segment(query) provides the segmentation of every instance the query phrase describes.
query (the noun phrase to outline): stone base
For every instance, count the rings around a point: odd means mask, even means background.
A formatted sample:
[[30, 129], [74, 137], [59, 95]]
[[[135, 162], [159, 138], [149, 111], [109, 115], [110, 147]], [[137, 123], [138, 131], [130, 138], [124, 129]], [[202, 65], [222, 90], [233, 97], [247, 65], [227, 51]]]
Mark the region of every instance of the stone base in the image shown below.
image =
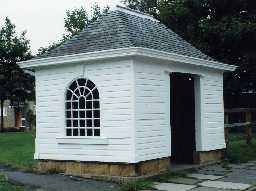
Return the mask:
[[194, 156], [194, 160], [196, 164], [208, 164], [217, 162], [221, 161], [224, 157], [224, 150], [214, 150], [212, 151], [207, 151], [203, 152], [203, 151], [196, 152]]
[[112, 180], [116, 181], [112, 178], [131, 177], [147, 177], [152, 176], [166, 172], [170, 169], [170, 158], [164, 158], [162, 159], [158, 159], [147, 161], [142, 162], [135, 164], [111, 163], [84, 162], [64, 161], [42, 160], [39, 161], [37, 169], [39, 172], [46, 173], [64, 173], [70, 175], [88, 178], [99, 178]]

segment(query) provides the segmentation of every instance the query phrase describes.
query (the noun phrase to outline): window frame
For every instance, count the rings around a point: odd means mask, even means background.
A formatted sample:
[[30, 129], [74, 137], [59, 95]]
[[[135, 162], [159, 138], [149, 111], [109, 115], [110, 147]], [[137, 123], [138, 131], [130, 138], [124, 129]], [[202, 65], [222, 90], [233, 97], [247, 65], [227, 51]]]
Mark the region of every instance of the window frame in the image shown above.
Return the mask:
[[[64, 101], [64, 134], [66, 138], [73, 139], [78, 138], [76, 139], [87, 138], [98, 138], [102, 137], [101, 119], [101, 112], [100, 95], [99, 90], [95, 83], [89, 79], [82, 77], [78, 77], [80, 78], [73, 79], [68, 85], [65, 90]], [[80, 99], [84, 99], [84, 107], [80, 109]], [[73, 108], [73, 103], [77, 103], [77, 108]], [[84, 112], [84, 117], [80, 118], [81, 112]], [[91, 106], [88, 108], [86, 103], [91, 103]], [[72, 91], [72, 85], [76, 84], [75, 88]], [[68, 100], [68, 93], [71, 92], [71, 96]], [[90, 117], [86, 117], [88, 113], [92, 113]], [[84, 121], [85, 125], [81, 126], [81, 121]], [[68, 130], [69, 128], [72, 134], [68, 135]], [[77, 112], [77, 116], [74, 118], [74, 112]], [[87, 99], [88, 96], [92, 96], [90, 100]], [[97, 121], [98, 126], [95, 126], [95, 121]], [[92, 88], [88, 87], [88, 84], [92, 85]], [[73, 97], [76, 97], [77, 101], [74, 101]], [[74, 136], [74, 128], [77, 132]], [[67, 125], [69, 120], [71, 125]], [[74, 127], [74, 122], [78, 125]], [[85, 84], [81, 85], [83, 80]], [[97, 107], [94, 107], [94, 104], [97, 104]], [[81, 134], [82, 130], [84, 132], [82, 136]], [[95, 94], [98, 95], [94, 99]], [[88, 126], [88, 122], [92, 124]], [[97, 112], [98, 117], [97, 115], [93, 112]], [[90, 130], [90, 135], [87, 134]], [[67, 105], [69, 102], [69, 108]], [[69, 111], [70, 115], [67, 115]], [[81, 88], [83, 89], [81, 92]], [[97, 133], [97, 135], [94, 134]]]

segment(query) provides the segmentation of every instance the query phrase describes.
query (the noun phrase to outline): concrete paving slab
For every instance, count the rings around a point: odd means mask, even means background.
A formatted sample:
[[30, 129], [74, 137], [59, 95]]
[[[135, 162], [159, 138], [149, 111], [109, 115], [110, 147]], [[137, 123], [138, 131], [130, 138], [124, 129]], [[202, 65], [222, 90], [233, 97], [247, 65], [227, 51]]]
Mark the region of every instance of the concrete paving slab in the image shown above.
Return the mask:
[[243, 169], [235, 168], [232, 172], [227, 174], [224, 178], [218, 180], [226, 182], [243, 183], [246, 184], [256, 185], [256, 169], [254, 170], [247, 169]]
[[221, 176], [225, 176], [229, 173], [232, 171], [227, 172], [223, 172], [217, 171], [219, 172], [213, 171], [198, 171], [195, 173], [210, 175]]
[[256, 170], [256, 166], [253, 166], [251, 167], [246, 168], [249, 170], [254, 170], [255, 171]]
[[192, 189], [196, 187], [195, 185], [187, 185], [183, 184], [167, 183], [156, 183], [154, 187], [155, 189], [163, 191], [187, 191]]
[[201, 168], [197, 170], [197, 173], [203, 174], [216, 175], [221, 176], [225, 175], [230, 172], [231, 172], [231, 169], [224, 168], [222, 165], [218, 164], [216, 165], [212, 165], [204, 167]]
[[226, 177], [219, 179], [219, 181], [229, 182], [240, 183], [255, 185], [256, 185], [256, 171], [254, 170], [242, 170], [238, 171], [235, 171], [227, 175]]
[[200, 168], [201, 170], [212, 171], [222, 171], [220, 172], [224, 171], [228, 171], [227, 170], [226, 168], [222, 168], [224, 167], [218, 164], [216, 165], [211, 165]]
[[233, 191], [235, 190], [225, 189], [214, 188], [204, 187], [198, 187], [191, 190], [192, 191]]
[[231, 182], [217, 181], [213, 181], [207, 180], [209, 181], [205, 181], [201, 183], [198, 184], [201, 186], [213, 188], [226, 189], [242, 190], [245, 190], [251, 187], [252, 186], [248, 184], [236, 183]]
[[[116, 184], [102, 181], [89, 180], [89, 179], [74, 180], [67, 176], [57, 175], [44, 175], [28, 173], [5, 169], [0, 167], [0, 173], [8, 177], [9, 181], [12, 182], [16, 182], [14, 183], [25, 185], [32, 188], [41, 188], [42, 190], [49, 191], [86, 191], [118, 191], [120, 190], [120, 186]], [[31, 190], [29, 189], [25, 189], [30, 191], [34, 191], [35, 189]]]
[[169, 182], [181, 184], [195, 185], [196, 184], [200, 182], [201, 182], [201, 180], [193, 178], [187, 178], [180, 177], [176, 178], [172, 178], [167, 181]]
[[216, 180], [224, 177], [225, 176], [221, 176], [211, 175], [203, 174], [191, 173], [193, 174], [189, 174], [186, 176], [193, 178], [195, 178], [201, 180]]
[[255, 162], [249, 162], [245, 164], [248, 166], [255, 166], [256, 165]]
[[236, 170], [239, 169], [237, 170], [244, 169], [246, 168], [246, 166], [239, 164], [240, 165], [236, 164], [231, 164], [228, 166], [232, 168], [232, 170]]

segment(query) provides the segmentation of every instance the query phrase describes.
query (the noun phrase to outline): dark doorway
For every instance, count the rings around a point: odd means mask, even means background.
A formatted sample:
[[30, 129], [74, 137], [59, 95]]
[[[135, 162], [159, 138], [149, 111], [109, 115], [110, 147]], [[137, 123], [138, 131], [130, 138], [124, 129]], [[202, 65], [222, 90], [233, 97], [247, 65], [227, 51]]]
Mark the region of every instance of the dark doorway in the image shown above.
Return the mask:
[[171, 121], [171, 134], [172, 162], [177, 163], [184, 163], [189, 164], [193, 163], [193, 156], [195, 149], [195, 99], [194, 80], [193, 76], [189, 74], [175, 73], [170, 74], [171, 86], [171, 101], [170, 99], [171, 115], [170, 117]]

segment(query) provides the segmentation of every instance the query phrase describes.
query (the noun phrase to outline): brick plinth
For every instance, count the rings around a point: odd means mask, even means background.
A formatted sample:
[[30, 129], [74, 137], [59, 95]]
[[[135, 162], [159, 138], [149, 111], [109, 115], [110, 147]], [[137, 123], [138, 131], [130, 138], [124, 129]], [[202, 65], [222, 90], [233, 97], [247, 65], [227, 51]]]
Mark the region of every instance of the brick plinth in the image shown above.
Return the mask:
[[221, 161], [223, 159], [224, 155], [224, 150], [215, 150], [211, 151], [200, 151], [195, 153], [195, 163], [200, 164], [207, 164]]
[[40, 172], [47, 173], [64, 173], [68, 175], [78, 176], [83, 177], [113, 177], [146, 177], [155, 175], [166, 172], [170, 169], [170, 158], [165, 158], [161, 159], [157, 159], [148, 161], [141, 162], [136, 164], [112, 163], [85, 162], [64, 161], [40, 160], [38, 164], [38, 168], [37, 168]]

